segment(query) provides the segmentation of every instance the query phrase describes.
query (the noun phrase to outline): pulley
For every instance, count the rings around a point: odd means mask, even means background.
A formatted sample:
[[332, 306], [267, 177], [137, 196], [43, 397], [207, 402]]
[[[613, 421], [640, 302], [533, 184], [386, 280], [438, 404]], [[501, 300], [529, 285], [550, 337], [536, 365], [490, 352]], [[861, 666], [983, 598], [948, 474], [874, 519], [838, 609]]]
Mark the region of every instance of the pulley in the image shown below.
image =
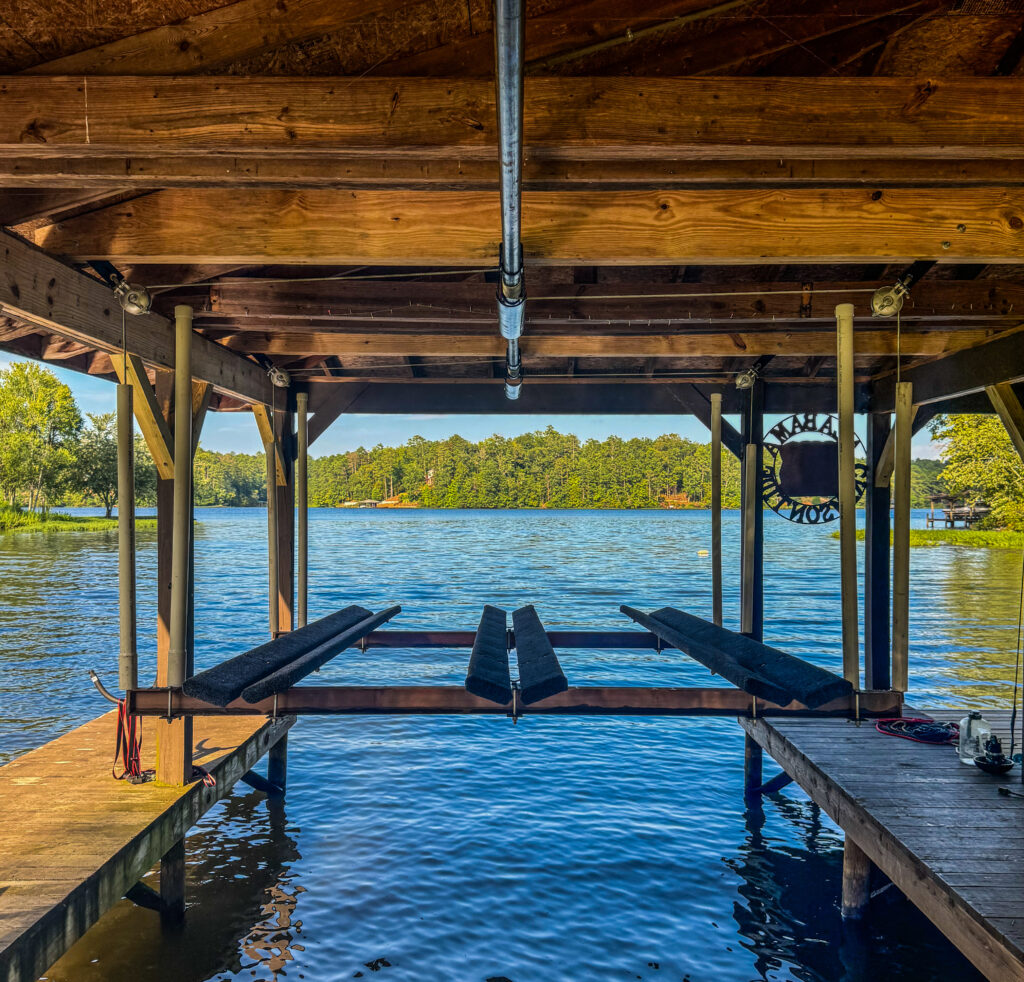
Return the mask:
[[126, 280], [122, 279], [114, 284], [114, 293], [123, 310], [127, 313], [137, 315], [148, 313], [152, 307], [152, 297], [146, 288], [137, 284], [131, 284]]
[[873, 315], [887, 317], [896, 315], [901, 309], [909, 288], [908, 277], [901, 277], [891, 286], [881, 287], [873, 294], [871, 303]]

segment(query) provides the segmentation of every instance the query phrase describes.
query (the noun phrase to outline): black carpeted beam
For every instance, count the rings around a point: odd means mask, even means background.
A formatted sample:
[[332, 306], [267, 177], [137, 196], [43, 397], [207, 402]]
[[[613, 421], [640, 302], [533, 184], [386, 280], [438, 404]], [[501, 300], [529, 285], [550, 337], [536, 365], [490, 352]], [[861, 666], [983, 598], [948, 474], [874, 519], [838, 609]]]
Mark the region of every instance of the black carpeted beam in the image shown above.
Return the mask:
[[244, 689], [256, 681], [370, 616], [372, 612], [358, 605], [351, 605], [316, 621], [303, 628], [288, 633], [186, 679], [182, 687], [185, 695], [223, 707], [239, 697]]
[[524, 704], [531, 704], [567, 689], [568, 683], [541, 622], [533, 606], [527, 605], [513, 612], [513, 625], [517, 655], [521, 695]]
[[300, 653], [295, 659], [286, 663], [273, 672], [247, 686], [242, 693], [243, 699], [250, 703], [256, 703], [290, 687], [320, 667], [348, 647], [400, 612], [402, 607], [396, 605], [376, 614], [371, 614], [343, 632], [328, 639], [320, 645], [304, 653]]
[[623, 605], [622, 611], [745, 691], [782, 705], [794, 700], [812, 709], [852, 694], [853, 688], [850, 682], [827, 670], [782, 651], [669, 606], [647, 615]]
[[786, 705], [791, 699], [784, 689], [758, 673], [738, 663], [730, 654], [693, 643], [691, 639], [653, 615], [622, 605], [620, 610], [664, 640], [683, 651], [744, 692], [777, 704]]
[[510, 702], [512, 697], [507, 640], [507, 612], [490, 605], [485, 605], [472, 648], [465, 685], [467, 691], [482, 698], [504, 705]]

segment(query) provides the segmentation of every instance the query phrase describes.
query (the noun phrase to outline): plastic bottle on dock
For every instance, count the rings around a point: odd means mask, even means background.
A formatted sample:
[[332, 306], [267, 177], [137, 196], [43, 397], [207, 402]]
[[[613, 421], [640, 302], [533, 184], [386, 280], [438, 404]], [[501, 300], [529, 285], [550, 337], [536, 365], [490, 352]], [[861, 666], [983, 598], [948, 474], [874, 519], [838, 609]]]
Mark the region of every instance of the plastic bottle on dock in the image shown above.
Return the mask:
[[958, 752], [960, 761], [965, 764], [973, 764], [975, 756], [983, 754], [985, 750], [985, 745], [991, 734], [991, 726], [978, 711], [971, 711], [960, 722]]

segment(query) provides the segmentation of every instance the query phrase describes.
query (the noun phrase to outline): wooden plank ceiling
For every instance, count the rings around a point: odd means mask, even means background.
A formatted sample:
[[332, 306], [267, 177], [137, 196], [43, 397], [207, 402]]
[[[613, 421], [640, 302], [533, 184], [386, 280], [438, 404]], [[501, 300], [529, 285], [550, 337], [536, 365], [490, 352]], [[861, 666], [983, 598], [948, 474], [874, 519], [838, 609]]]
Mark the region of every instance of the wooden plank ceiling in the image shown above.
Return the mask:
[[[899, 354], [907, 371], [1018, 332], [1024, 307], [1024, 0], [539, 0], [527, 3], [524, 240], [529, 306], [522, 348], [527, 379], [547, 384], [603, 381], [725, 383], [756, 363], [769, 379], [827, 387], [835, 372], [834, 305], [849, 300], [859, 309], [856, 370], [862, 383], [890, 379]], [[490, 0], [134, 0], [54, 0], [46, 5], [0, 0], [0, 227], [92, 277], [91, 260], [111, 261], [130, 279], [152, 288], [164, 317], [177, 302], [194, 306], [196, 329], [225, 350], [219, 408], [261, 398], [261, 387], [230, 360], [274, 362], [305, 382], [500, 383], [504, 356], [493, 304], [499, 233]], [[32, 271], [8, 256], [0, 299], [0, 348], [111, 378], [110, 345], [91, 345], [87, 330], [15, 303]], [[900, 324], [869, 316], [870, 293], [923, 260]], [[145, 357], [153, 370], [167, 367], [155, 346]]]

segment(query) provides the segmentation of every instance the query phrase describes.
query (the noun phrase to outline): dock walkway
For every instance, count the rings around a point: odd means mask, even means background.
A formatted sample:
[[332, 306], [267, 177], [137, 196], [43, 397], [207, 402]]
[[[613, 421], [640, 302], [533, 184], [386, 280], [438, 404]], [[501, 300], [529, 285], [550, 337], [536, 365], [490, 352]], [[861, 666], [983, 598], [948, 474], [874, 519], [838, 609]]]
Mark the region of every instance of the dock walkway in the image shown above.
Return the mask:
[[[4, 815], [0, 827], [0, 981], [33, 982], [180, 841], [191, 826], [237, 782], [290, 729], [292, 717], [269, 722], [261, 717], [212, 717], [195, 719], [193, 762], [205, 768], [217, 779], [214, 788], [198, 782], [182, 787], [120, 783], [110, 776], [117, 716], [112, 711], [0, 767], [0, 801]], [[143, 720], [143, 767], [151, 767], [157, 720]]]
[[[1024, 841], [1024, 799], [999, 795], [996, 789], [1001, 784], [1022, 791], [1018, 768], [1005, 777], [993, 777], [960, 763], [952, 748], [930, 746], [879, 734], [872, 723], [832, 719], [775, 719], [741, 720], [744, 728], [891, 880], [936, 925], [987, 978], [1001, 982], [1024, 982], [1024, 862], [1019, 858]], [[1009, 713], [985, 713], [995, 732], [1009, 744]], [[964, 713], [943, 711], [932, 714], [937, 719], [959, 719]]]

